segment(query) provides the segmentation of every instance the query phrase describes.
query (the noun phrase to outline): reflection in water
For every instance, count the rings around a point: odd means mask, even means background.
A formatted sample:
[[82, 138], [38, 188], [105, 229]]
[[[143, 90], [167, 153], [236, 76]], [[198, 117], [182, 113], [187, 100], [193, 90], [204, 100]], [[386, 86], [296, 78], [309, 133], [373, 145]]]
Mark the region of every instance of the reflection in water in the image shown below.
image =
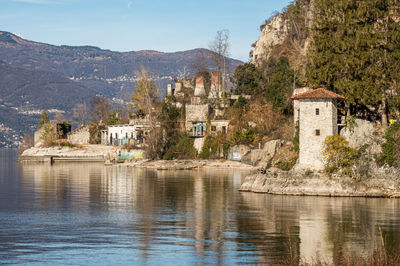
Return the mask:
[[111, 263], [191, 264], [272, 263], [278, 263], [295, 253], [310, 262], [317, 255], [332, 263], [336, 263], [338, 251], [358, 255], [367, 255], [372, 252], [380, 227], [387, 240], [387, 248], [397, 251], [400, 238], [400, 215], [397, 211], [400, 201], [396, 199], [336, 198], [279, 196], [237, 192], [246, 172], [215, 170], [181, 171], [158, 171], [128, 168], [121, 166], [106, 167], [100, 164], [72, 163], [57, 163], [52, 166], [44, 164], [16, 164], [13, 152], [0, 150], [0, 261], [7, 263], [57, 263], [66, 262], [74, 264]]

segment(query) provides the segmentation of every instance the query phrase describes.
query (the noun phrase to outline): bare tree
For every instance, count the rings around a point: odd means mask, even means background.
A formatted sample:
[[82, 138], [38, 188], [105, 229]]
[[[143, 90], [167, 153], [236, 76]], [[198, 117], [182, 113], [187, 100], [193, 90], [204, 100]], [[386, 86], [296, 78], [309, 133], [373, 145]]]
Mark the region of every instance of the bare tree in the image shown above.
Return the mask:
[[135, 91], [132, 95], [132, 101], [133, 107], [137, 110], [142, 110], [147, 116], [152, 116], [156, 105], [160, 98], [160, 94], [153, 79], [149, 76], [147, 71], [143, 66], [141, 71], [136, 73], [138, 80]]
[[135, 74], [139, 79], [135, 90], [132, 96], [132, 103], [137, 113], [141, 113], [145, 115], [147, 119], [149, 127], [149, 131], [147, 132], [146, 141], [146, 153], [149, 158], [154, 159], [159, 158], [160, 154], [161, 144], [163, 140], [163, 133], [158, 123], [159, 107], [160, 94], [154, 81], [148, 74], [148, 73], [142, 66], [141, 72]]
[[77, 120], [80, 125], [84, 125], [86, 124], [89, 113], [89, 110], [86, 104], [77, 104], [73, 109], [73, 117]]
[[111, 105], [110, 101], [100, 97], [96, 96], [97, 97], [93, 97], [90, 101], [90, 111], [92, 115], [93, 120], [98, 121], [102, 120], [102, 122], [105, 122], [111, 109]]
[[222, 73], [222, 94], [224, 100], [225, 98], [225, 87], [226, 65], [226, 59], [228, 55], [229, 57], [230, 41], [229, 43], [230, 35], [230, 31], [226, 29], [222, 29], [224, 30], [217, 31], [215, 38], [209, 45], [210, 50], [213, 52], [212, 57], [216, 64], [217, 70]]

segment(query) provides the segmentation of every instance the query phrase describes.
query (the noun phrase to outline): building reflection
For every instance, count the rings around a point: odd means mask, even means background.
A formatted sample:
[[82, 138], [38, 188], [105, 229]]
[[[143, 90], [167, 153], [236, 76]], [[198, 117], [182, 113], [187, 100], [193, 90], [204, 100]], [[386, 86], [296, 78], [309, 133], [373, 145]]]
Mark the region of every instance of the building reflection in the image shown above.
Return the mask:
[[248, 228], [240, 233], [256, 234], [255, 238], [261, 238], [266, 242], [270, 242], [270, 237], [274, 236], [275, 240], [282, 238], [282, 242], [275, 241], [259, 249], [260, 261], [270, 261], [276, 254], [276, 249], [285, 251], [280, 259], [275, 258], [275, 262], [286, 262], [285, 256], [296, 251], [289, 260], [306, 263], [313, 263], [318, 259], [328, 264], [338, 264], [345, 257], [353, 257], [372, 256], [377, 245], [381, 240], [381, 234], [378, 228], [382, 228], [383, 238], [389, 241], [391, 248], [400, 246], [400, 236], [396, 228], [399, 224], [397, 211], [400, 206], [400, 201], [396, 199], [339, 198], [282, 196], [250, 193], [241, 193], [242, 200], [248, 211], [258, 215], [251, 219], [245, 219], [243, 228]]
[[[390, 240], [385, 248], [396, 248], [395, 243], [400, 243], [398, 212], [400, 201], [396, 199], [375, 199], [277, 196], [251, 193], [240, 193], [236, 191], [247, 172], [215, 170], [177, 171], [159, 171], [116, 166], [106, 167], [101, 164], [57, 163], [52, 166], [44, 164], [26, 164], [19, 166], [24, 186], [34, 189], [33, 205], [42, 210], [57, 209], [61, 211], [75, 209], [92, 217], [101, 217], [101, 219], [91, 219], [87, 225], [94, 230], [107, 230], [121, 238], [127, 238], [125, 245], [130, 246], [133, 255], [140, 257], [141, 262], [148, 262], [164, 246], [174, 246], [170, 252], [186, 252], [197, 256], [196, 262], [203, 264], [227, 264], [231, 261], [247, 263], [300, 263], [300, 258], [305, 262], [312, 262], [317, 257], [330, 264], [335, 264], [341, 259], [339, 254], [362, 255], [371, 255], [381, 230], [384, 236]], [[118, 241], [117, 237], [106, 241]]]

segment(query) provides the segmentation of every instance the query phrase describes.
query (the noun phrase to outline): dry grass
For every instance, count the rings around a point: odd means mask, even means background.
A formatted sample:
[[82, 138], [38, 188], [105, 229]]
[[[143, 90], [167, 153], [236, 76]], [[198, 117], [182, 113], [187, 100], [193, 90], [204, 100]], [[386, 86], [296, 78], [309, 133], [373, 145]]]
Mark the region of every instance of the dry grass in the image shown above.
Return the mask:
[[293, 144], [289, 144], [285, 145], [277, 151], [277, 153], [274, 157], [274, 159], [272, 163], [272, 166], [274, 166], [282, 170], [287, 171], [292, 169], [296, 162], [298, 158], [298, 154], [294, 149], [294, 148]]

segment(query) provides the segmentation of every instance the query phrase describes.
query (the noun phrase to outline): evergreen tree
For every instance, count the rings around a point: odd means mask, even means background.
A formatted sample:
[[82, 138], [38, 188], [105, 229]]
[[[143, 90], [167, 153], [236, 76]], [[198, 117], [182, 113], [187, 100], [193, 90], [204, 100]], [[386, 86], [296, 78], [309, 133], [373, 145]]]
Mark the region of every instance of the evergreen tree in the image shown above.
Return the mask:
[[264, 94], [268, 102], [271, 103], [274, 108], [283, 111], [287, 111], [289, 106], [288, 103], [288, 97], [292, 94], [292, 89], [294, 76], [294, 72], [290, 68], [288, 59], [285, 57], [280, 57], [277, 61], [272, 58], [268, 60], [266, 68], [264, 75]]
[[37, 127], [41, 128], [44, 125], [50, 122], [49, 119], [47, 112], [44, 110], [43, 109], [41, 116], [41, 118], [39, 122], [39, 126]]
[[237, 86], [235, 92], [237, 94], [255, 94], [260, 92], [260, 84], [259, 84], [262, 79], [261, 73], [258, 71], [255, 65], [250, 63], [246, 63], [237, 67], [234, 73], [234, 82], [235, 82]]
[[386, 100], [386, 91], [395, 87], [399, 74], [399, 70], [400, 28], [398, 10], [394, 0], [315, 0], [315, 16], [314, 24], [311, 30], [312, 38], [312, 43], [308, 54], [310, 62], [307, 68], [307, 74], [310, 84], [315, 87], [323, 86], [345, 96], [350, 110], [367, 110], [374, 113], [379, 109], [382, 113], [383, 120], [385, 120]]

